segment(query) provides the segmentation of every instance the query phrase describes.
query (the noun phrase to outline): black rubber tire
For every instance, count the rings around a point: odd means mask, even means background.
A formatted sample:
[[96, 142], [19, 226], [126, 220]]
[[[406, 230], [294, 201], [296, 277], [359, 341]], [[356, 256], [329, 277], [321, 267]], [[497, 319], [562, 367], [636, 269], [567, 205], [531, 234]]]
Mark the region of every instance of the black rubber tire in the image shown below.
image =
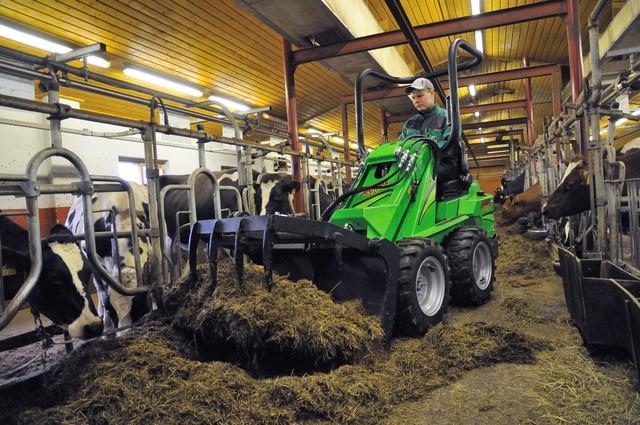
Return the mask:
[[[442, 321], [448, 305], [450, 285], [449, 278], [449, 269], [442, 247], [427, 239], [413, 238], [399, 241], [397, 245], [400, 250], [400, 270], [398, 282], [398, 296], [396, 317], [394, 329], [394, 334], [398, 336], [423, 336], [429, 328]], [[417, 275], [419, 267], [427, 257], [432, 257], [441, 263], [444, 274], [444, 297], [442, 303], [437, 312], [429, 316], [423, 313], [417, 298]]]
[[[456, 230], [449, 235], [445, 242], [445, 251], [449, 262], [451, 281], [451, 292], [452, 302], [457, 305], [470, 305], [477, 306], [486, 303], [489, 299], [494, 286], [495, 278], [495, 252], [491, 249], [492, 244], [485, 231], [479, 228], [465, 227]], [[491, 254], [491, 276], [490, 281], [487, 287], [483, 289], [477, 285], [473, 269], [473, 254], [476, 247], [481, 242], [486, 243], [490, 250]]]

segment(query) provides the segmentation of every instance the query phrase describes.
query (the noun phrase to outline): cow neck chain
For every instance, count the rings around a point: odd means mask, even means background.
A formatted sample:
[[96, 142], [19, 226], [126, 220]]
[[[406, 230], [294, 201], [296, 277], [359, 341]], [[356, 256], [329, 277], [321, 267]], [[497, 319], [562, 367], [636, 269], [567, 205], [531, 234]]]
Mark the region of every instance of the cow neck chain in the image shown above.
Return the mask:
[[52, 336], [48, 333], [43, 324], [39, 312], [32, 309], [32, 314], [34, 318], [35, 329], [36, 333], [36, 337], [40, 339], [41, 343], [41, 361], [44, 383], [46, 385], [46, 376], [47, 356], [47, 352], [53, 345], [53, 341]]

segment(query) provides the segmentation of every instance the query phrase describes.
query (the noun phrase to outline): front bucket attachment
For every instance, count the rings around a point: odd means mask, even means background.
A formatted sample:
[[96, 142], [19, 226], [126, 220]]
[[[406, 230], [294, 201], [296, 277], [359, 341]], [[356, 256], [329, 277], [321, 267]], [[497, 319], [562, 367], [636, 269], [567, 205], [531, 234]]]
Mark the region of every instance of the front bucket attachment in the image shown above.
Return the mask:
[[208, 241], [208, 255], [212, 279], [212, 291], [216, 285], [218, 247], [232, 249], [236, 265], [236, 274], [239, 284], [243, 285], [243, 263], [245, 254], [254, 262], [263, 265], [265, 270], [265, 284], [270, 290], [273, 272], [289, 276], [290, 280], [310, 279], [318, 288], [327, 292], [338, 302], [354, 299], [360, 299], [367, 313], [379, 316], [385, 335], [389, 338], [392, 333], [396, 309], [399, 266], [399, 252], [394, 244], [385, 240], [371, 240], [361, 235], [325, 222], [281, 216], [252, 216], [198, 221], [192, 226], [189, 244], [189, 264], [192, 275], [196, 273], [196, 259], [199, 241]]

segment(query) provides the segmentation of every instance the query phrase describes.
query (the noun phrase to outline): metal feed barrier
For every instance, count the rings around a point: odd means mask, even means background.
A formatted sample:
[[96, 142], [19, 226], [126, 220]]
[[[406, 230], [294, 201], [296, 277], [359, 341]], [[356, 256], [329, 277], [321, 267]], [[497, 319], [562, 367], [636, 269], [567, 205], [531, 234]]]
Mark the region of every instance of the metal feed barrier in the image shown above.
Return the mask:
[[[4, 328], [15, 316], [34, 288], [42, 270], [42, 249], [40, 239], [40, 223], [38, 205], [38, 197], [47, 194], [81, 194], [83, 201], [85, 235], [76, 235], [75, 240], [84, 240], [86, 244], [86, 253], [95, 271], [109, 286], [122, 295], [136, 295], [148, 292], [152, 287], [141, 284], [143, 272], [139, 257], [136, 255], [136, 272], [138, 287], [129, 289], [113, 278], [103, 267], [96, 252], [96, 237], [114, 237], [113, 232], [94, 232], [91, 196], [97, 192], [106, 192], [127, 191], [129, 198], [129, 205], [134, 207], [131, 210], [132, 220], [135, 224], [135, 200], [131, 188], [119, 179], [105, 176], [90, 176], [86, 167], [77, 155], [67, 149], [58, 147], [51, 147], [38, 152], [28, 163], [25, 175], [0, 174], [0, 196], [13, 196], [25, 198], [27, 213], [31, 267], [28, 275], [9, 304], [3, 307], [0, 319], [0, 329]], [[61, 157], [67, 159], [80, 175], [80, 181], [69, 184], [46, 184], [37, 182], [37, 172], [43, 162], [50, 157]], [[132, 226], [132, 232], [117, 237], [133, 237], [133, 243], [137, 246], [137, 236], [141, 234], [150, 234], [150, 231], [138, 230], [136, 226]], [[112, 184], [94, 185], [94, 181], [108, 181]], [[49, 240], [56, 240], [51, 236]]]
[[[614, 147], [616, 122], [622, 118], [638, 121], [640, 117], [618, 109], [617, 97], [629, 93], [640, 80], [639, 51], [629, 53], [629, 68], [610, 84], [602, 85], [602, 72], [599, 54], [599, 16], [607, 4], [607, 0], [599, 0], [589, 18], [589, 34], [592, 71], [587, 90], [582, 92], [574, 105], [568, 105], [568, 112], [563, 116], [555, 117], [546, 125], [542, 149], [549, 149], [555, 142], [558, 155], [565, 152], [562, 145], [574, 137], [589, 165], [590, 210], [578, 216], [569, 217], [574, 229], [581, 228], [575, 236], [579, 245], [569, 241], [568, 246], [559, 246], [559, 273], [562, 279], [567, 307], [573, 321], [580, 331], [585, 344], [619, 348], [628, 353], [635, 367], [635, 379], [640, 383], [640, 185], [639, 179], [625, 180], [625, 165], [617, 160]], [[562, 161], [556, 163], [556, 174], [547, 179], [548, 192], [555, 190], [562, 175]], [[602, 116], [608, 116], [608, 126], [605, 139], [601, 140], [600, 125]], [[582, 124], [587, 117], [589, 124]], [[590, 133], [585, 127], [590, 124]]]
[[560, 269], [566, 302], [572, 321], [579, 328], [584, 344], [620, 348], [629, 353], [635, 368], [635, 379], [640, 383], [640, 278], [607, 260], [581, 259], [568, 249], [559, 248], [560, 258]]

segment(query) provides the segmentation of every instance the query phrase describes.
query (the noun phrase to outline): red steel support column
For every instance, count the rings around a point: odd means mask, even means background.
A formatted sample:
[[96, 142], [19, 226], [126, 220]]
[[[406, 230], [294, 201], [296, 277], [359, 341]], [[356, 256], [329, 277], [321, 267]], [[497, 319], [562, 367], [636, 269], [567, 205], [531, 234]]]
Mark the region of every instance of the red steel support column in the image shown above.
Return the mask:
[[570, 73], [572, 93], [572, 101], [575, 103], [582, 89], [583, 72], [582, 59], [582, 52], [579, 17], [578, 0], [567, 0], [567, 10], [566, 21], [567, 29], [568, 51], [568, 56], [570, 68]]
[[[348, 116], [347, 111], [347, 104], [341, 101], [340, 107], [342, 119], [342, 135], [344, 142], [344, 160], [348, 163], [351, 159], [350, 155], [349, 136]], [[351, 168], [350, 166], [345, 166], [345, 183], [350, 184], [352, 179]]]
[[[531, 85], [531, 80], [528, 78], [524, 80], [525, 93], [525, 97], [527, 105], [526, 109], [527, 113], [527, 128], [529, 146], [535, 143], [536, 136], [535, 132], [533, 104], [533, 99]], [[529, 66], [529, 61], [527, 57], [523, 57], [523, 64], [525, 68]]]
[[[286, 106], [289, 141], [290, 139], [291, 149], [297, 152], [301, 151], [298, 137], [297, 110], [294, 75], [295, 69], [291, 61], [291, 43], [283, 37], [282, 49], [283, 47], [283, 65], [285, 89]], [[300, 163], [300, 158], [297, 156], [292, 156], [292, 162], [293, 180], [299, 182], [302, 186], [302, 179]], [[297, 212], [304, 212], [303, 191], [299, 189], [294, 196], [294, 207]]]
[[[568, 52], [572, 93], [572, 102], [575, 104], [582, 90], [583, 78], [582, 52], [579, 16], [578, 0], [567, 0], [567, 11], [566, 20], [567, 30]], [[581, 139], [580, 147], [582, 154], [586, 154], [588, 141], [588, 130], [586, 114], [585, 113], [576, 126], [576, 132], [580, 131]]]
[[382, 140], [385, 144], [388, 140], [388, 124], [386, 112], [382, 109], [380, 109], [381, 115], [381, 126]]

